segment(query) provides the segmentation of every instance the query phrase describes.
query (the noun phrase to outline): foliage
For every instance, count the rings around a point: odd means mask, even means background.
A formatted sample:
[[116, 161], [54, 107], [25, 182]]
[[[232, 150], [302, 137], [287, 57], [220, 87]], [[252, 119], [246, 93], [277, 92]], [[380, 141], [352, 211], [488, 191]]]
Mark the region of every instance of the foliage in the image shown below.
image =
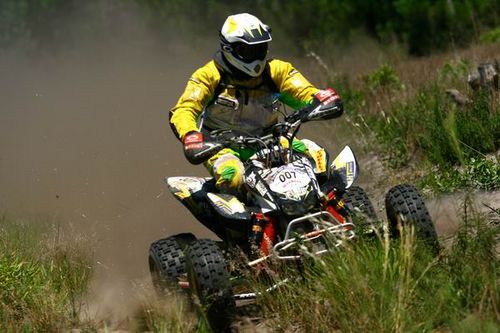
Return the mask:
[[27, 224], [12, 218], [1, 216], [0, 222], [0, 331], [5, 332], [18, 331], [55, 332], [70, 328], [75, 324], [80, 323], [79, 315], [83, 304], [83, 297], [87, 291], [92, 271], [90, 254], [78, 242], [72, 243], [62, 243], [58, 238], [54, 240], [44, 238], [49, 235], [55, 236], [46, 225]]
[[336, 252], [306, 265], [301, 278], [281, 288], [278, 293], [263, 295], [260, 301], [269, 316], [273, 326], [282, 332], [297, 330], [309, 332], [387, 332], [464, 331], [476, 327], [476, 331], [494, 331], [498, 317], [497, 307], [499, 300], [498, 285], [499, 271], [498, 267], [499, 261], [495, 254], [495, 240], [499, 230], [488, 227], [482, 217], [469, 213], [466, 224], [459, 232], [450, 250], [443, 250], [439, 257], [433, 258], [423, 245], [415, 241], [412, 230], [406, 230], [400, 241], [388, 241], [386, 234], [375, 238], [366, 238], [341, 248]]
[[[500, 116], [497, 111], [498, 107], [491, 100], [491, 96], [487, 93], [477, 93], [472, 104], [459, 108], [445, 95], [442, 87], [436, 83], [420, 89], [416, 96], [408, 101], [395, 103], [388, 114], [372, 115], [370, 121], [380, 142], [385, 146], [389, 154], [391, 165], [396, 166], [406, 165], [412, 156], [418, 154], [436, 165], [448, 166], [463, 162], [465, 157], [472, 158], [482, 154], [493, 152], [500, 147]], [[445, 74], [453, 73], [452, 69], [448, 69]]]
[[487, 44], [490, 43], [496, 43], [500, 42], [500, 27], [498, 27], [491, 30], [485, 32], [481, 35], [479, 39], [481, 43]]
[[375, 91], [382, 88], [394, 88], [398, 89], [402, 87], [400, 80], [397, 74], [392, 66], [388, 64], [383, 64], [377, 69], [372, 73], [368, 75], [363, 78], [365, 83], [371, 90]]
[[361, 129], [363, 137], [372, 136], [376, 140], [362, 140], [369, 144], [371, 150], [377, 150], [393, 169], [411, 165], [414, 169], [427, 170], [419, 185], [441, 192], [451, 191], [461, 188], [473, 188], [487, 190], [499, 188], [500, 184], [498, 161], [485, 159], [486, 154], [494, 154], [500, 147], [500, 107], [497, 94], [486, 91], [478, 91], [469, 97], [472, 102], [459, 106], [445, 93], [447, 87], [454, 86], [465, 87], [464, 81], [471, 65], [466, 59], [446, 61], [436, 76], [416, 85], [409, 81], [403, 83], [392, 66], [385, 64], [360, 78], [361, 84], [357, 88], [348, 80], [338, 76], [330, 84], [340, 86], [339, 90], [344, 99], [348, 122]]
[[[174, 31], [176, 35], [187, 34], [196, 42], [196, 36], [205, 36], [207, 30], [216, 33], [227, 15], [240, 12], [250, 12], [261, 17], [273, 27], [279, 44], [288, 44], [288, 51], [303, 51], [309, 49], [319, 49], [326, 43], [348, 42], [352, 36], [361, 31], [383, 42], [395, 40], [408, 45], [410, 54], [422, 55], [451, 46], [464, 45], [477, 39], [482, 30], [498, 26], [500, 4], [494, 0], [479, 0], [475, 1], [461, 0], [337, 0], [333, 1], [315, 0], [310, 1], [298, 0], [285, 1], [281, 0], [238, 1], [162, 0], [140, 0], [117, 1], [95, 0], [84, 2], [73, 0], [3, 0], [0, 4], [0, 44], [7, 44], [22, 37], [31, 38], [35, 45], [54, 44], [61, 40], [71, 41], [73, 25], [80, 24], [83, 31], [94, 35], [96, 26], [107, 28], [112, 20], [117, 18], [125, 5], [141, 8], [147, 19], [155, 28], [168, 34]], [[79, 17], [68, 24], [64, 17]], [[198, 21], [195, 17], [203, 17], [203, 25]], [[104, 34], [109, 33], [105, 28]]]
[[465, 188], [472, 188], [490, 191], [500, 188], [500, 161], [496, 161], [480, 158], [472, 158], [466, 160], [463, 167], [436, 167], [428, 172], [419, 183], [420, 187], [432, 189], [433, 191], [446, 193]]
[[472, 66], [468, 60], [464, 59], [458, 59], [460, 60], [449, 61], [445, 63], [439, 73], [438, 80], [440, 84], [454, 84], [458, 83], [463, 82], [469, 73]]

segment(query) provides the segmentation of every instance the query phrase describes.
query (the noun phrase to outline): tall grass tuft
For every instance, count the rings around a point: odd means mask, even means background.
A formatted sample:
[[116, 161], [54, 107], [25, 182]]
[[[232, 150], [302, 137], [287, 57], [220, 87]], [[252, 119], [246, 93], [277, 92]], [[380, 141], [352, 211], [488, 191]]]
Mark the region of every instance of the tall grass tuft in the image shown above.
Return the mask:
[[495, 255], [495, 239], [499, 231], [488, 226], [482, 217], [470, 211], [464, 217], [465, 223], [458, 233], [452, 247], [444, 250], [436, 257], [415, 237], [412, 228], [405, 229], [400, 240], [389, 242], [387, 237], [360, 239], [335, 253], [305, 265], [304, 278], [283, 287], [276, 293], [264, 295], [260, 301], [273, 324], [281, 333], [293, 329], [310, 332], [391, 332], [464, 331], [464, 327], [477, 332], [494, 331], [500, 321], [498, 283], [499, 274], [498, 259]]
[[3, 214], [0, 218], [0, 332], [57, 332], [76, 327], [80, 328], [88, 323], [83, 324], [80, 315], [92, 272], [92, 255], [84, 238], [74, 237], [70, 240], [66, 240], [60, 230], [54, 230], [48, 222], [32, 223], [8, 216]]
[[202, 333], [208, 331], [199, 328], [195, 312], [191, 310], [191, 306], [186, 295], [180, 291], [174, 290], [165, 290], [163, 294], [158, 294], [151, 286], [142, 284], [135, 286], [140, 299], [140, 305], [135, 314], [135, 318], [131, 328], [135, 332], [198, 332]]

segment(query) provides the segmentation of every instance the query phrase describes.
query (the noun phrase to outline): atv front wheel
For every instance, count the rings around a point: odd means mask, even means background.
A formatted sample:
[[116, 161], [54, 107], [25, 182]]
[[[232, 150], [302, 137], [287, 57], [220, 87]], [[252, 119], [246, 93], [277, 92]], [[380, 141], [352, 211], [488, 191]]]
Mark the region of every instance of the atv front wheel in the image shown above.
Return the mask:
[[400, 231], [397, 225], [406, 226], [414, 225], [417, 238], [427, 243], [436, 254], [439, 250], [439, 242], [435, 228], [429, 213], [421, 196], [417, 190], [413, 185], [403, 184], [394, 187], [390, 189], [386, 196], [385, 201], [387, 216], [389, 223], [389, 231], [392, 237], [400, 237]]
[[369, 198], [364, 189], [358, 186], [351, 186], [346, 192], [343, 197], [344, 201], [349, 209], [355, 220], [354, 222], [360, 224], [361, 227], [369, 229], [374, 228], [378, 228], [378, 225], [374, 225], [378, 219], [377, 214], [372, 203]]
[[202, 308], [202, 316], [206, 318], [211, 328], [215, 332], [223, 332], [228, 329], [235, 311], [235, 306], [228, 268], [222, 251], [213, 240], [203, 239], [194, 242], [190, 244], [187, 254], [188, 279], [191, 293], [199, 298]]
[[196, 240], [196, 237], [190, 233], [183, 233], [168, 237], [168, 238], [157, 240], [151, 244], [149, 252], [149, 267], [153, 285], [158, 292], [163, 292], [166, 288], [174, 286], [178, 283], [178, 277], [186, 273], [185, 260], [185, 249], [190, 243]]

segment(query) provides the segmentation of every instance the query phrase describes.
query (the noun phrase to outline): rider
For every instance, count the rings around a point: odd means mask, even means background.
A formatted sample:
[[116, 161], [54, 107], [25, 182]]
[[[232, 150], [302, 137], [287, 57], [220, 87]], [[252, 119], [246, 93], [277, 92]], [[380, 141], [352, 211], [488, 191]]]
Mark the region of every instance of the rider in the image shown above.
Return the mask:
[[[236, 192], [243, 182], [244, 168], [242, 161], [248, 158], [244, 151], [228, 148], [223, 149], [205, 161], [198, 161], [193, 152], [203, 144], [204, 137], [212, 130], [221, 129], [228, 129], [256, 135], [262, 135], [278, 122], [279, 114], [278, 110], [281, 102], [295, 109], [307, 106], [315, 100], [333, 102], [339, 109], [338, 116], [342, 113], [342, 104], [339, 96], [333, 89], [321, 90], [315, 87], [289, 63], [278, 59], [268, 59], [268, 43], [272, 40], [270, 27], [264, 24], [256, 17], [246, 13], [228, 16], [220, 31], [221, 49], [216, 52], [212, 60], [192, 74], [183, 93], [169, 114], [170, 124], [175, 134], [183, 143], [185, 156], [192, 163], [197, 164], [203, 162], [216, 180], [216, 186], [221, 190]], [[311, 140], [293, 140], [293, 149], [306, 154], [316, 162], [315, 172], [319, 174], [326, 172], [326, 167], [322, 161], [326, 160], [326, 152]]]

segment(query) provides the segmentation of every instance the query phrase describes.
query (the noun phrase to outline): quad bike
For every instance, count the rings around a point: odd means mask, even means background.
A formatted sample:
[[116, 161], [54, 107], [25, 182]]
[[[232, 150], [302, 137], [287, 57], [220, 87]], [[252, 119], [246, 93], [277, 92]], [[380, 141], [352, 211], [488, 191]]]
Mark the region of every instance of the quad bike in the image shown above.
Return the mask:
[[[260, 137], [244, 135], [229, 130], [212, 132], [208, 141], [198, 150], [199, 160], [205, 160], [225, 147], [252, 149], [254, 153], [245, 163], [245, 178], [244, 194], [219, 193], [216, 189], [212, 178], [188, 177], [170, 177], [166, 179], [169, 189], [177, 199], [181, 201], [201, 223], [214, 232], [223, 242], [197, 238], [189, 233], [174, 235], [152, 243], [149, 252], [149, 265], [155, 287], [159, 290], [174, 285], [187, 289], [198, 296], [205, 308], [210, 324], [217, 332], [226, 329], [237, 300], [255, 299], [260, 293], [256, 291], [235, 293], [234, 280], [228, 264], [228, 249], [237, 249], [243, 252], [248, 259], [246, 265], [257, 270], [268, 261], [288, 263], [301, 260], [307, 255], [318, 256], [335, 250], [354, 237], [361, 223], [364, 230], [376, 229], [377, 214], [363, 188], [353, 185], [358, 175], [358, 164], [352, 151], [347, 145], [330, 165], [324, 152], [319, 158], [313, 159], [288, 148], [293, 146], [293, 141], [301, 123], [336, 117], [337, 109], [328, 103], [316, 103], [289, 116], [274, 126], [270, 134]], [[386, 199], [390, 232], [397, 236], [397, 223], [415, 224], [417, 232], [437, 243], [435, 230], [424, 203], [415, 188], [409, 185], [399, 185], [390, 190]], [[267, 291], [274, 290], [288, 280], [272, 282]], [[365, 218], [360, 222], [354, 217], [360, 214]]]

